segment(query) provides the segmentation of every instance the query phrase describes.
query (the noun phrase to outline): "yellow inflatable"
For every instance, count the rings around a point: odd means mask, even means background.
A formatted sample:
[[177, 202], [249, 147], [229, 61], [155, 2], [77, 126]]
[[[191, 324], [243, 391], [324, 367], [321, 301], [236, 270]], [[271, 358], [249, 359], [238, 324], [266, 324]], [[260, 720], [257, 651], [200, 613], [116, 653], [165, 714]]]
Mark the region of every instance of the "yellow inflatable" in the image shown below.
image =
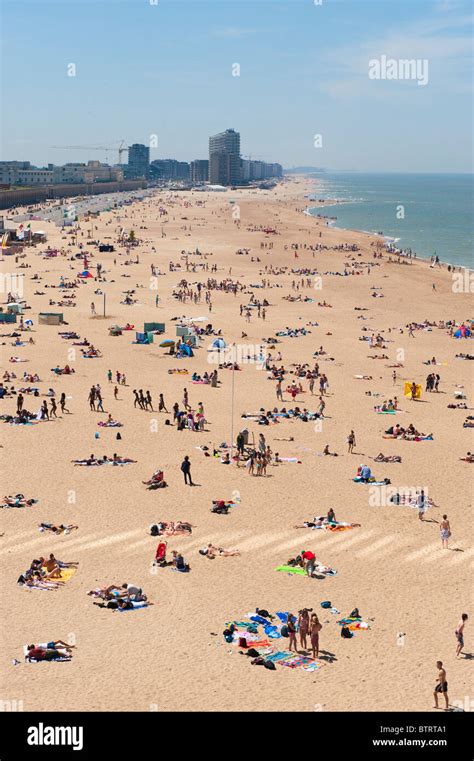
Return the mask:
[[[412, 396], [412, 387], [413, 383], [407, 382], [405, 382], [404, 387], [404, 396], [407, 397], [411, 398]], [[416, 388], [415, 399], [421, 399], [422, 387], [420, 384], [416, 384]]]

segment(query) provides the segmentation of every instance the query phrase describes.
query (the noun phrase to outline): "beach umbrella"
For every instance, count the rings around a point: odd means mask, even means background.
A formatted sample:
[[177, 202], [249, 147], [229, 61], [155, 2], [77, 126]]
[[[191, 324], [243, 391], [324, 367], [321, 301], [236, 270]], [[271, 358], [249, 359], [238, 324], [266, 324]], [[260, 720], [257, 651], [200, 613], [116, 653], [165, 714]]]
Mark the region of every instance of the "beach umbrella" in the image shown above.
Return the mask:
[[176, 345], [175, 344], [175, 341], [174, 341], [170, 339], [166, 339], [159, 344], [160, 347], [165, 348]]

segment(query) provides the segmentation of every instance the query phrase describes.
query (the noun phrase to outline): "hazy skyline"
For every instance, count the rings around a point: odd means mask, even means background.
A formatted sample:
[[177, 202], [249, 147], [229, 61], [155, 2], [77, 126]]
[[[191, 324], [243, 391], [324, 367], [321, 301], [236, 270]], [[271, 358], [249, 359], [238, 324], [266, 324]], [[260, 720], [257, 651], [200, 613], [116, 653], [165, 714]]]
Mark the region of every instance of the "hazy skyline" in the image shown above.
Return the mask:
[[[41, 2], [3, 0], [3, 101], [2, 160], [28, 160], [37, 165], [106, 158], [105, 151], [59, 150], [50, 146], [108, 146], [121, 141], [151, 143], [151, 158], [174, 158], [187, 161], [207, 157], [209, 135], [233, 127], [241, 133], [242, 155], [288, 166], [309, 165], [363, 171], [472, 172], [472, 5], [464, 0], [323, 0], [320, 6], [312, 0], [255, 0], [248, 2], [229, 0], [48, 0]], [[390, 59], [416, 59], [427, 62], [428, 81], [370, 79], [369, 60]], [[108, 152], [109, 163], [117, 162], [116, 152]], [[68, 76], [71, 66], [75, 65], [75, 76]]]

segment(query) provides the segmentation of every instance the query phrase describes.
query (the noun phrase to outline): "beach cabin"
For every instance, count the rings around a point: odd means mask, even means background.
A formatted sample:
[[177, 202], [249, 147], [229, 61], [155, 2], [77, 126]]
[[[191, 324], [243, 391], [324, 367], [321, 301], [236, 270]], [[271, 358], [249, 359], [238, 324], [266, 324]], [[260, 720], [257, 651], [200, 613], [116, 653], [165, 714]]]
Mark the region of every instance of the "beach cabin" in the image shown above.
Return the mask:
[[63, 313], [39, 313], [39, 324], [50, 325], [60, 325], [64, 323], [63, 317]]

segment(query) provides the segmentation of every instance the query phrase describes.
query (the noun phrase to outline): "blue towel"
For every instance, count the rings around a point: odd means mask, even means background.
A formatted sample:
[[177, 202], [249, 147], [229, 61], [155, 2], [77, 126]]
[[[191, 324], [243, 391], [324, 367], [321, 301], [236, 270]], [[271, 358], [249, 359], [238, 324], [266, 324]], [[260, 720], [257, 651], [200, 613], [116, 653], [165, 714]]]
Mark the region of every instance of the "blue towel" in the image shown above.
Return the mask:
[[[282, 623], [286, 624], [288, 619], [288, 612], [277, 612], [276, 614], [278, 618], [282, 621]], [[292, 618], [292, 622], [296, 622], [297, 618], [293, 614]]]

